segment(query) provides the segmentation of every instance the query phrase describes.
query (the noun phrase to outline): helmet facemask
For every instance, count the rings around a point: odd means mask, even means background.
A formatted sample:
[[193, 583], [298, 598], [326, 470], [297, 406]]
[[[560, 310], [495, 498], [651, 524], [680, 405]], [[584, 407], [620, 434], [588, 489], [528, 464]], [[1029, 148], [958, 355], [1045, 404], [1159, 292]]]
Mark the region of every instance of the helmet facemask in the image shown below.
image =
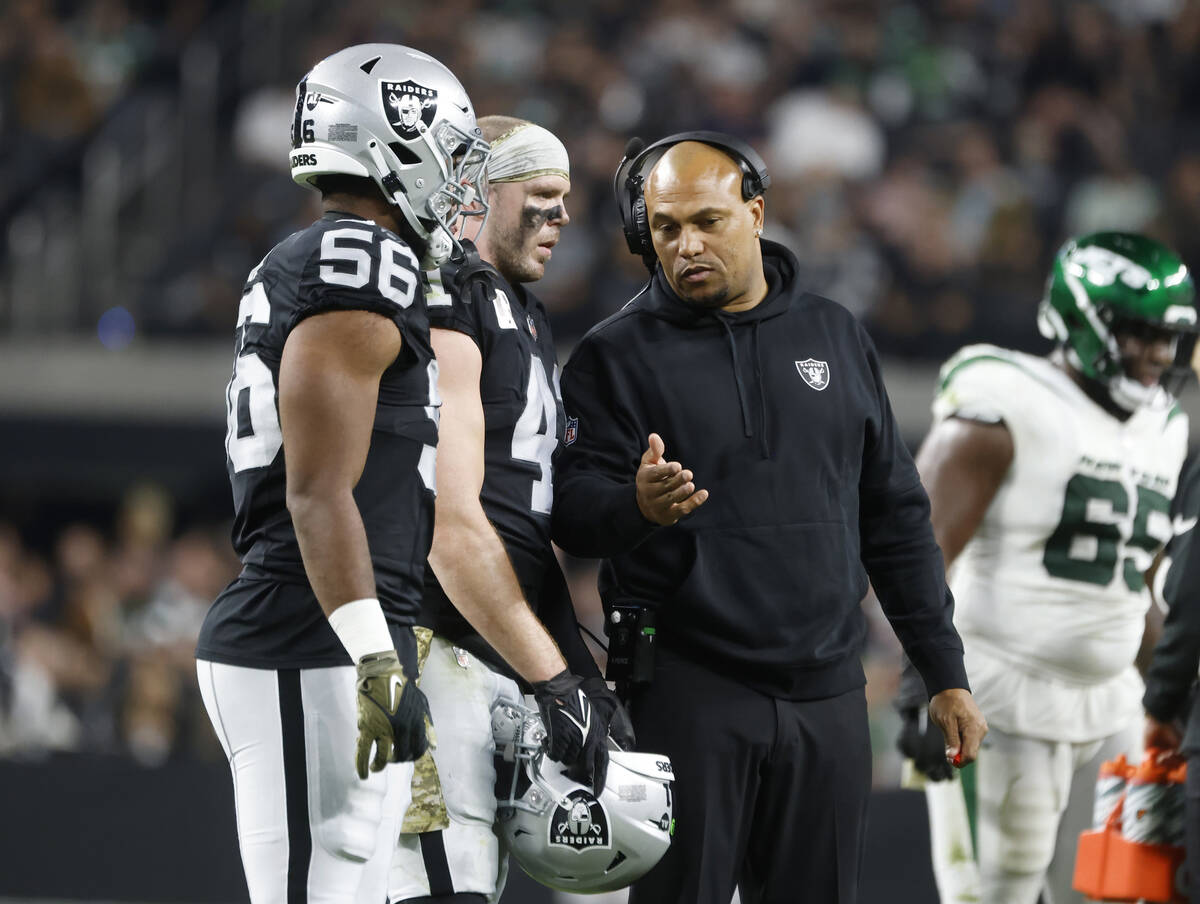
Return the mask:
[[[1123, 233], [1097, 233], [1068, 242], [1058, 254], [1039, 310], [1038, 325], [1043, 335], [1059, 342], [1069, 364], [1085, 378], [1103, 385], [1112, 401], [1124, 411], [1170, 408], [1192, 374], [1191, 365], [1197, 327], [1192, 278], [1178, 257], [1163, 245], [1140, 235]], [[1145, 342], [1171, 340], [1173, 361], [1156, 384], [1147, 386], [1129, 375], [1118, 337], [1126, 334]]]
[[375, 180], [388, 200], [399, 208], [411, 228], [428, 242], [426, 263], [433, 267], [452, 257], [461, 257], [462, 249], [458, 241], [467, 220], [478, 219], [481, 229], [488, 212], [485, 168], [491, 147], [481, 138], [469, 135], [449, 122], [441, 121], [421, 135], [438, 162], [440, 171], [435, 176], [428, 163], [413, 159], [407, 148], [398, 142], [392, 142], [383, 151], [375, 141], [367, 148], [382, 175]]
[[1128, 372], [1128, 363], [1124, 356], [1119, 357], [1120, 373], [1109, 382], [1109, 391], [1115, 402], [1123, 408], [1132, 411], [1139, 408], [1164, 409], [1173, 406], [1186, 385], [1195, 375], [1191, 365], [1197, 337], [1195, 327], [1173, 327], [1115, 314], [1109, 308], [1101, 311], [1102, 319], [1111, 320], [1109, 330], [1119, 350], [1123, 336], [1128, 336], [1146, 344], [1166, 342], [1170, 343], [1171, 363], [1165, 367], [1157, 383], [1149, 386], [1133, 378]]

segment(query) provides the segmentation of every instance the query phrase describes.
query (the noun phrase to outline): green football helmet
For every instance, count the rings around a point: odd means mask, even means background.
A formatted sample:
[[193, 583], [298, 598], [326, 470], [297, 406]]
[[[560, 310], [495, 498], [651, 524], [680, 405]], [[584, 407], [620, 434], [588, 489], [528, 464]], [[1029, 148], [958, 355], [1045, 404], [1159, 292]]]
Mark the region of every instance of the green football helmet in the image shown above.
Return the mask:
[[[1070, 240], [1058, 251], [1039, 310], [1038, 325], [1042, 334], [1061, 343], [1069, 363], [1085, 377], [1105, 385], [1114, 403], [1131, 412], [1143, 407], [1170, 407], [1190, 375], [1197, 328], [1194, 284], [1190, 272], [1176, 253], [1155, 240], [1134, 233], [1100, 232]], [[1166, 332], [1173, 337], [1174, 363], [1164, 373], [1159, 385], [1146, 386], [1127, 375], [1116, 336], [1125, 332], [1148, 338]]]

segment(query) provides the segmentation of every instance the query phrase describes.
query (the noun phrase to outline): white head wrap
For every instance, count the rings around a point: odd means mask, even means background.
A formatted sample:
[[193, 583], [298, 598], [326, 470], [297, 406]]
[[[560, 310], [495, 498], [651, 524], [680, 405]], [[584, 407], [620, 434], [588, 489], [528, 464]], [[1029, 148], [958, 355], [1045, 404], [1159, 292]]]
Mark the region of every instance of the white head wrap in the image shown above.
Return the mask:
[[555, 135], [543, 127], [530, 123], [522, 123], [491, 142], [491, 154], [487, 163], [487, 178], [490, 183], [526, 181], [544, 175], [559, 175], [569, 180], [569, 160], [565, 146]]

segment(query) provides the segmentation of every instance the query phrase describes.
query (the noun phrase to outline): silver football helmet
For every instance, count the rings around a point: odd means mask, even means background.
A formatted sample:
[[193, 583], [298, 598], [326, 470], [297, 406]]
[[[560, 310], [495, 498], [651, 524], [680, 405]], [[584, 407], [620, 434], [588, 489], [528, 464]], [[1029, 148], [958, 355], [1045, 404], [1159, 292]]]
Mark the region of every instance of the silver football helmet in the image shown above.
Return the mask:
[[292, 128], [291, 174], [295, 182], [309, 186], [315, 177], [334, 173], [372, 178], [387, 199], [400, 209], [406, 222], [427, 246], [425, 266], [433, 267], [460, 250], [454, 234], [460, 217], [486, 217], [487, 203], [484, 169], [490, 151], [477, 126], [472, 104], [461, 84], [444, 65], [422, 52], [396, 44], [365, 44], [346, 48], [322, 60], [299, 82]]
[[501, 700], [492, 709], [492, 724], [497, 756], [497, 829], [512, 856], [530, 877], [551, 888], [572, 893], [596, 893], [624, 888], [639, 878], [659, 861], [668, 848], [673, 830], [673, 770], [668, 756], [624, 751], [611, 744], [606, 786], [598, 799], [588, 787], [566, 776], [563, 764], [547, 759], [542, 745], [545, 733], [539, 713], [518, 702]]

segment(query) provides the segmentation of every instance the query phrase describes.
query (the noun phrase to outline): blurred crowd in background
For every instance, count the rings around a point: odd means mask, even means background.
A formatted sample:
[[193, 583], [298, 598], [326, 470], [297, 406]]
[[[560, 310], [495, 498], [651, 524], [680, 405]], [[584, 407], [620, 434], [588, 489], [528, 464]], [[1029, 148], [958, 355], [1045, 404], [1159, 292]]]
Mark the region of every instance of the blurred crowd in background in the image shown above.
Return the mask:
[[[154, 229], [127, 244], [130, 296], [119, 299], [141, 335], [228, 336], [245, 274], [276, 241], [312, 218], [314, 198], [290, 185], [286, 157], [294, 84], [316, 60], [348, 44], [377, 40], [412, 44], [444, 60], [466, 85], [479, 114], [501, 112], [530, 118], [558, 132], [573, 155], [572, 221], [541, 289], [567, 342], [621, 305], [644, 279], [640, 263], [625, 252], [616, 223], [609, 182], [627, 139], [701, 127], [737, 133], [762, 149], [775, 181], [767, 202], [770, 234], [797, 250], [813, 287], [862, 315], [884, 353], [937, 358], [979, 336], [1022, 347], [1036, 341], [1031, 317], [1052, 253], [1067, 235], [1113, 226], [1152, 232], [1193, 258], [1200, 249], [1200, 125], [1190, 113], [1200, 105], [1200, 3], [1195, 0], [807, 0], [586, 0], [445, 0], [439, 3], [370, 0], [321, 5], [307, 0], [10, 0], [0, 18], [0, 158], [8, 178], [0, 189], [0, 230], [41, 185], [89, 189], [86, 150], [97, 137], [109, 137], [126, 159], [135, 159], [156, 128], [139, 113], [164, 99], [180, 104], [184, 146], [203, 145], [205, 158], [188, 167], [182, 205], [158, 211]], [[84, 308], [72, 326], [95, 330], [97, 312]], [[188, 85], [207, 78], [212, 90], [197, 101]], [[51, 227], [18, 241], [53, 243]], [[211, 73], [196, 47], [216, 47]], [[135, 194], [141, 183], [123, 176], [122, 187]]]
[[[228, 541], [228, 524], [180, 526], [170, 495], [154, 484], [138, 484], [128, 490], [110, 524], [78, 522], [65, 525], [45, 543], [29, 543], [15, 525], [0, 522], [0, 757], [35, 758], [57, 750], [126, 755], [151, 768], [178, 758], [224, 759], [203, 709], [196, 680], [194, 649], [199, 627], [212, 600], [241, 567]], [[878, 762], [876, 781], [894, 785], [899, 765], [891, 749], [897, 722], [888, 705], [896, 690], [899, 648], [874, 600], [867, 603], [873, 641], [867, 663]], [[596, 636], [603, 637], [603, 619], [593, 563], [569, 558], [564, 562], [579, 619]], [[590, 646], [602, 667], [605, 660], [602, 648]]]
[[[1038, 349], [1034, 313], [1053, 252], [1068, 235], [1111, 227], [1149, 232], [1175, 246], [1194, 265], [1200, 248], [1200, 0], [580, 0], [441, 0], [437, 4], [403, 0], [10, 0], [0, 10], [0, 292], [0, 328], [90, 333], [115, 346], [158, 339], [230, 339], [244, 276], [275, 243], [315, 217], [315, 196], [291, 184], [286, 163], [295, 82], [320, 58], [351, 43], [390, 41], [416, 46], [443, 60], [463, 81], [479, 114], [508, 113], [542, 123], [562, 137], [572, 155], [571, 222], [537, 291], [547, 303], [563, 346], [622, 305], [646, 278], [641, 262], [628, 254], [617, 226], [610, 179], [630, 135], [651, 139], [684, 129], [716, 129], [740, 135], [762, 151], [771, 172], [767, 234], [798, 253], [807, 285], [854, 310], [887, 356], [934, 361], [973, 340]], [[224, 524], [173, 524], [171, 500], [151, 487], [132, 488], [107, 522], [66, 524], [32, 544], [16, 523], [0, 527], [0, 752], [70, 749], [126, 750], [148, 764], [212, 750], [192, 688], [191, 641], [208, 601], [235, 572]], [[877, 617], [869, 669], [881, 781], [892, 775], [890, 709], [896, 647]], [[37, 261], [43, 282], [74, 302], [30, 308], [15, 274], [18, 261]], [[579, 564], [571, 574], [585, 616], [598, 621], [592, 570]], [[79, 221], [85, 225], [78, 246], [56, 245]], [[77, 257], [92, 268], [69, 279]]]
[[31, 548], [14, 525], [0, 523], [0, 755], [17, 756], [64, 750], [129, 754], [148, 766], [161, 765], [176, 753], [213, 756], [220, 751], [206, 722], [195, 681], [194, 648], [199, 627], [210, 603], [239, 567], [224, 531], [197, 526], [177, 533], [171, 498], [154, 485], [139, 485], [126, 493], [113, 524], [70, 523], [59, 530], [45, 552]]

